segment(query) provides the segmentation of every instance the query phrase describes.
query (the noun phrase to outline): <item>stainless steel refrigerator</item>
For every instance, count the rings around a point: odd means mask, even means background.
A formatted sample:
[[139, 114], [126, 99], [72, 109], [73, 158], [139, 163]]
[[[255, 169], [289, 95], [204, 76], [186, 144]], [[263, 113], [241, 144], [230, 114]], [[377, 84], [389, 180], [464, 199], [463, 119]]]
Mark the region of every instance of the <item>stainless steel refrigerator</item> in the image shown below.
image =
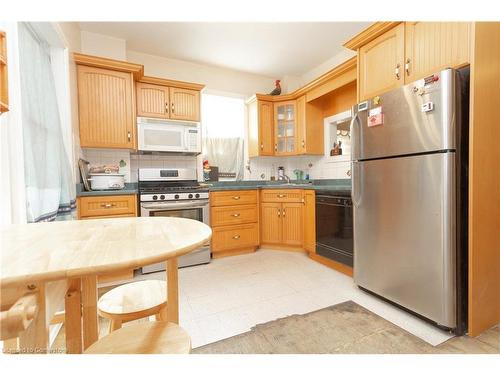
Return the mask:
[[358, 286], [406, 309], [444, 328], [463, 334], [466, 327], [467, 200], [468, 69], [458, 70], [447, 69], [354, 106], [350, 132], [352, 141], [352, 194], [354, 222], [354, 280]]

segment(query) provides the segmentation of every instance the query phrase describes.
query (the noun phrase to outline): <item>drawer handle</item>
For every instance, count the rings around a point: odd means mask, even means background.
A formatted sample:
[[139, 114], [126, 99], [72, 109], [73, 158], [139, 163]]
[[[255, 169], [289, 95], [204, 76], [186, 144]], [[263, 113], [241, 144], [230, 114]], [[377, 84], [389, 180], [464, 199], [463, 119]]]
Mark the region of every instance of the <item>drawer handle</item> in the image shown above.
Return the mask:
[[286, 210], [284, 208], [282, 212], [283, 216], [284, 218], [286, 214]]
[[101, 204], [101, 207], [106, 208], [110, 208], [116, 206], [116, 204], [112, 203], [105, 203]]
[[283, 198], [287, 196], [283, 194], [282, 194], [278, 194], [277, 197], [279, 198]]
[[240, 235], [236, 235], [232, 237], [232, 238], [236, 240], [240, 239]]
[[235, 200], [239, 200], [240, 198], [240, 196], [233, 196], [232, 198]]
[[280, 217], [281, 213], [280, 209], [278, 209], [277, 212], [278, 217]]
[[234, 217], [239, 217], [240, 215], [240, 213], [236, 213], [231, 215]]

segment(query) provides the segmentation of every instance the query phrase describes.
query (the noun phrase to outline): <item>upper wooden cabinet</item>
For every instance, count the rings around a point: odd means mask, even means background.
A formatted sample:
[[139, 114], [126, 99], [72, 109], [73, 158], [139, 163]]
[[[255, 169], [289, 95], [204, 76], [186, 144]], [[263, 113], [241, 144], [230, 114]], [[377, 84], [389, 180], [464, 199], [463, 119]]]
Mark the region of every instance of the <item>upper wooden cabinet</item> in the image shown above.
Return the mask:
[[157, 85], [140, 82], [136, 82], [137, 116], [144, 117], [169, 118], [169, 110], [170, 106], [169, 93], [169, 88], [164, 86]]
[[135, 149], [135, 137], [134, 84], [132, 73], [118, 71], [82, 65], [77, 65], [78, 81], [79, 121], [81, 147], [91, 147]]
[[471, 23], [449, 22], [411, 22], [401, 23], [381, 22], [373, 25], [346, 43], [344, 46], [358, 51], [358, 99], [361, 101], [391, 90], [419, 79], [446, 68], [457, 68], [470, 63]]
[[259, 100], [255, 96], [248, 103], [248, 149], [249, 157], [262, 156], [269, 156], [274, 155], [274, 110], [273, 103], [271, 102]]
[[8, 106], [8, 87], [7, 64], [7, 54], [6, 37], [6, 33], [0, 30], [0, 113], [8, 111], [9, 107]]
[[169, 91], [170, 91], [171, 108], [170, 114], [170, 118], [180, 120], [200, 121], [200, 92], [195, 90], [183, 89], [179, 88], [171, 87]]
[[295, 155], [297, 152], [297, 143], [298, 139], [297, 134], [296, 101], [277, 102], [274, 104], [275, 124], [275, 143], [274, 147], [275, 155], [279, 156], [288, 155]]
[[[143, 77], [140, 81], [136, 83], [137, 108], [137, 116], [192, 121], [200, 121], [200, 90], [204, 87], [200, 85], [150, 77]], [[169, 86], [169, 84], [177, 84], [181, 86], [185, 85], [186, 87]]]
[[471, 24], [464, 22], [406, 22], [405, 27], [405, 83], [409, 83], [416, 80], [423, 78], [437, 71], [450, 67], [457, 67], [469, 63], [469, 47]]
[[304, 154], [313, 155], [323, 155], [324, 151], [324, 137], [323, 108], [316, 104], [307, 103], [305, 94], [296, 100], [297, 124], [297, 142], [298, 140], [296, 154], [300, 155]]
[[404, 71], [404, 24], [400, 24], [360, 48], [358, 53], [359, 63], [359, 78], [358, 85], [360, 101], [380, 94], [391, 90], [401, 86], [404, 82], [403, 69]]

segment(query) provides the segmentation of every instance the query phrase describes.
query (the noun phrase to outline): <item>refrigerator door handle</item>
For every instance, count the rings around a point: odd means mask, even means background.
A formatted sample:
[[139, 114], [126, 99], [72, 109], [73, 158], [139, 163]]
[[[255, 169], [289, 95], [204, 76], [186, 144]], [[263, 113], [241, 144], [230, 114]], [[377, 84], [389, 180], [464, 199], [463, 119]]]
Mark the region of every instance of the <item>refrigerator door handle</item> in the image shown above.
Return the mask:
[[361, 202], [362, 194], [362, 192], [360, 186], [362, 186], [361, 183], [360, 163], [355, 161], [354, 160], [351, 164], [352, 176], [351, 183], [352, 181], [352, 202], [353, 206], [357, 208]]
[[354, 123], [358, 121], [358, 112], [356, 112], [350, 123], [349, 134], [350, 132], [351, 142], [351, 160], [354, 160], [358, 158], [357, 150], [357, 146], [355, 145], [358, 141], [357, 138], [354, 133]]

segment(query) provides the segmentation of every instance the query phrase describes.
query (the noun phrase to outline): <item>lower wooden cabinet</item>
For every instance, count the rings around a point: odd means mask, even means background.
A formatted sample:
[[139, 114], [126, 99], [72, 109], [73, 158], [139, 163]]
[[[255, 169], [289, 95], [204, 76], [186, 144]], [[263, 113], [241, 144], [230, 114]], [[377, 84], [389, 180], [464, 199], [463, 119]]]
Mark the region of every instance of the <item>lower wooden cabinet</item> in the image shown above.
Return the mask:
[[282, 237], [281, 203], [261, 203], [261, 236], [262, 242], [270, 245], [275, 244], [280, 244]]
[[214, 258], [254, 251], [258, 247], [260, 242], [259, 229], [259, 213], [258, 190], [237, 190], [233, 191], [210, 192], [211, 218], [211, 225], [213, 232], [211, 245], [212, 255]]
[[282, 243], [286, 246], [302, 247], [303, 243], [303, 203], [282, 203], [282, 212], [281, 216], [282, 224]]
[[108, 196], [86, 196], [78, 197], [77, 205], [78, 209], [78, 218], [81, 219], [102, 218], [111, 217], [133, 217], [137, 216], [137, 200], [136, 195], [110, 195]]

